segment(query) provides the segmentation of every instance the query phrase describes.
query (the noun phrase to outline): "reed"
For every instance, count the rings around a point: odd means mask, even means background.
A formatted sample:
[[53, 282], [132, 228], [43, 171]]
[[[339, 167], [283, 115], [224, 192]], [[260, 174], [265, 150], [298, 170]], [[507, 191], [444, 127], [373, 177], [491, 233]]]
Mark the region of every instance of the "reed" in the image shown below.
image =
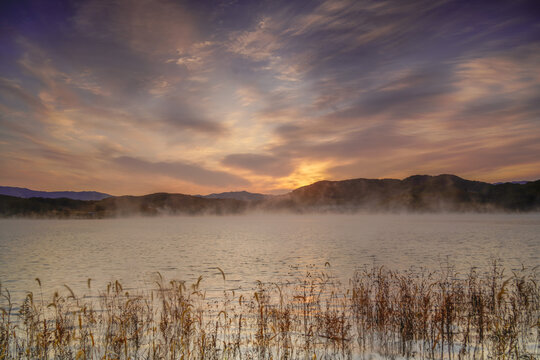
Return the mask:
[[[420, 359], [534, 359], [540, 357], [540, 293], [537, 280], [537, 269], [524, 269], [507, 274], [499, 262], [494, 262], [488, 271], [480, 272], [474, 268], [462, 275], [449, 265], [438, 271], [395, 271], [382, 267], [360, 268], [345, 287], [327, 272], [309, 272], [293, 283], [258, 283], [253, 292], [224, 291], [222, 297], [207, 299], [200, 279], [191, 285], [179, 280], [167, 281], [158, 273], [154, 288], [127, 292], [119, 281], [110, 282], [95, 295], [88, 280], [88, 293], [80, 296], [67, 286], [47, 301], [43, 297], [39, 278], [39, 294], [29, 293], [18, 307], [13, 304], [9, 291], [0, 285], [2, 304], [0, 323], [0, 359], [334, 359], [369, 358], [373, 352], [390, 359], [398, 357]], [[226, 273], [216, 267], [226, 287]]]

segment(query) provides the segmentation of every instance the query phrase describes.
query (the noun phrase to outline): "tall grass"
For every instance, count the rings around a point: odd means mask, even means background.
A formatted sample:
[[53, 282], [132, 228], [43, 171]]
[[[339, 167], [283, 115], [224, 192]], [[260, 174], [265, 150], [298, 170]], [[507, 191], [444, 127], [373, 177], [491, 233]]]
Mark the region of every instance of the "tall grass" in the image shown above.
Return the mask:
[[[152, 289], [127, 292], [117, 280], [95, 294], [89, 280], [87, 294], [79, 296], [67, 286], [46, 301], [42, 294], [29, 293], [19, 307], [13, 304], [8, 290], [0, 286], [0, 294], [3, 298], [0, 323], [0, 359], [332, 359], [369, 358], [374, 352], [391, 359], [398, 357], [420, 359], [534, 359], [540, 357], [540, 295], [535, 268], [506, 274], [496, 261], [489, 271], [481, 272], [473, 268], [466, 274], [458, 274], [450, 265], [434, 272], [420, 271], [394, 271], [381, 267], [364, 268], [357, 271], [347, 286], [342, 286], [326, 273], [309, 273], [294, 283], [259, 283], [253, 292], [224, 291], [220, 298], [207, 299], [201, 285], [201, 278], [193, 285], [177, 280], [167, 281], [159, 275]], [[219, 268], [225, 282], [225, 273]]]

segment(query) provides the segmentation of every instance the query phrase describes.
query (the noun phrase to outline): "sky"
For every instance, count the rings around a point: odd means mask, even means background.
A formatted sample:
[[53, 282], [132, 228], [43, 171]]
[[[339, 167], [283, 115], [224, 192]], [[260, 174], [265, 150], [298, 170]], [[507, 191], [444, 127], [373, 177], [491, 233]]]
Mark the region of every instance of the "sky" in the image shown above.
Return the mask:
[[491, 182], [540, 179], [540, 7], [537, 1], [361, 0], [260, 1], [250, 0], [201, 1], [129, 0], [44, 1], [8, 0], [0, 1], [0, 185], [26, 187], [38, 190], [96, 190], [116, 195], [161, 192], [196, 194], [238, 190], [277, 194], [318, 181], [357, 178], [403, 178], [415, 174], [455, 174], [464, 178]]

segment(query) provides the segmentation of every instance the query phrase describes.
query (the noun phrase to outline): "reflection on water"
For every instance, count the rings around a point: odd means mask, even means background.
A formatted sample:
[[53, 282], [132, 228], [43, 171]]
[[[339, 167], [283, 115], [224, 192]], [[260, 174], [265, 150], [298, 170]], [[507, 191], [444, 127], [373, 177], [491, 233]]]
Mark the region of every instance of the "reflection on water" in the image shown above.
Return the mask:
[[60, 289], [67, 283], [77, 292], [84, 292], [89, 277], [100, 288], [108, 281], [116, 279], [131, 287], [146, 288], [154, 281], [156, 272], [160, 272], [164, 277], [194, 281], [202, 274], [204, 287], [210, 291], [224, 286], [218, 266], [227, 274], [226, 287], [230, 289], [252, 289], [256, 282], [294, 281], [308, 269], [316, 271], [325, 269], [325, 263], [330, 262], [333, 274], [343, 281], [352, 277], [355, 269], [367, 265], [384, 265], [393, 269], [407, 269], [416, 267], [439, 268], [448, 261], [460, 269], [468, 269], [472, 266], [487, 266], [491, 258], [501, 258], [508, 268], [539, 265], [540, 248], [540, 214], [521, 215], [302, 215], [199, 217], [177, 217], [97, 220], [0, 220], [0, 280], [5, 287], [11, 290], [14, 298], [22, 298], [27, 290], [36, 290], [35, 277], [40, 278], [46, 290]]

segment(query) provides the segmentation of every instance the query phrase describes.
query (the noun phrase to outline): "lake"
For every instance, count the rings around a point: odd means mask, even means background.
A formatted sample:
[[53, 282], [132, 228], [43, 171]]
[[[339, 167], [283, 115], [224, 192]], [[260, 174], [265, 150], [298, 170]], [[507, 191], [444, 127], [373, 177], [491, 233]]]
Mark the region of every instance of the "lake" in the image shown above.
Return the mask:
[[[97, 220], [42, 220], [8, 219], [0, 220], [0, 280], [5, 288], [10, 290], [14, 299], [22, 299], [27, 291], [37, 291], [36, 278], [40, 278], [46, 292], [67, 291], [62, 285], [67, 284], [78, 294], [85, 292], [88, 278], [92, 279], [93, 286], [102, 289], [108, 281], [117, 280], [129, 288], [152, 287], [159, 271], [165, 278], [195, 281], [202, 274], [202, 287], [211, 292], [224, 288], [240, 291], [251, 290], [258, 280], [265, 282], [293, 282], [308, 271], [328, 271], [344, 283], [353, 276], [355, 270], [364, 266], [385, 266], [394, 270], [420, 269], [437, 270], [449, 263], [464, 273], [472, 267], [487, 268], [493, 259], [500, 259], [508, 271], [525, 266], [532, 267], [540, 264], [540, 214], [506, 215], [501, 214], [403, 215], [360, 215], [266, 215], [140, 218]], [[224, 283], [217, 266], [225, 272], [227, 281]]]

